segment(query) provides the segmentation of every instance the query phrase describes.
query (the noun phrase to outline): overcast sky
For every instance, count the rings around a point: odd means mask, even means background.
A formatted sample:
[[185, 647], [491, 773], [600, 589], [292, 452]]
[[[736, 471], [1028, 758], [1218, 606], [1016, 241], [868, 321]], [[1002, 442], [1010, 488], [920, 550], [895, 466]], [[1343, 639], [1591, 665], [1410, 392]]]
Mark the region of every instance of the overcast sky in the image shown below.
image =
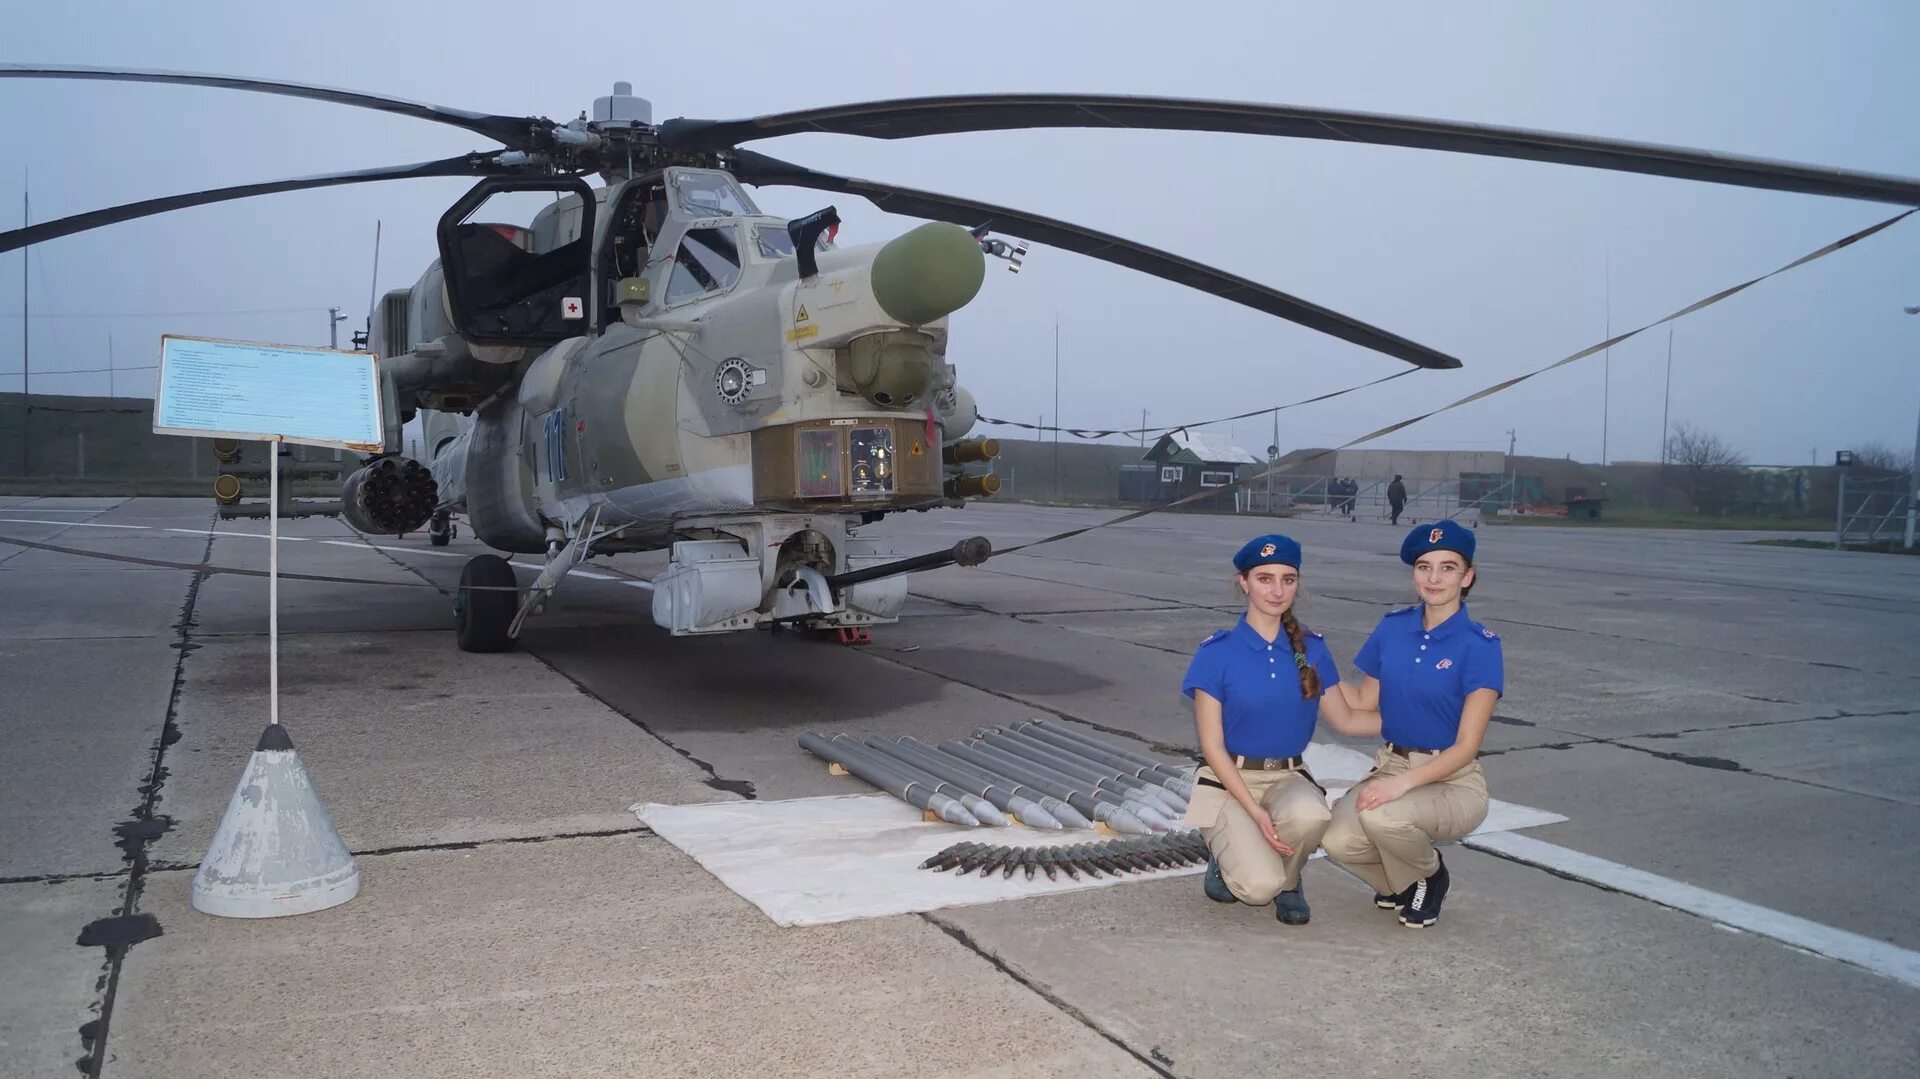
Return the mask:
[[[113, 65], [240, 74], [338, 86], [491, 112], [571, 118], [622, 79], [654, 103], [655, 116], [730, 117], [902, 95], [1019, 90], [1160, 94], [1347, 108], [1559, 130], [1920, 176], [1918, 6], [1905, 2], [1505, 4], [1110, 3], [1068, 15], [1031, 1], [914, 9], [902, 3], [539, 5], [516, 2], [7, 4], [0, 61]], [[1335, 444], [1594, 343], [1612, 327], [1634, 327], [1892, 214], [1896, 207], [1493, 159], [1233, 135], [1108, 131], [963, 134], [897, 142], [806, 134], [755, 147], [815, 167], [1018, 206], [1133, 238], [1251, 277], [1461, 357], [1467, 364], [1281, 414], [1281, 447]], [[324, 344], [329, 305], [349, 312], [340, 340], [366, 319], [376, 219], [384, 222], [378, 289], [408, 286], [434, 256], [432, 226], [467, 181], [423, 180], [294, 193], [173, 213], [35, 247], [31, 259], [33, 388], [42, 392], [105, 393], [109, 375], [59, 372], [116, 365], [151, 366], [163, 332]], [[1065, 252], [1036, 247], [1018, 276], [991, 265], [982, 296], [953, 319], [951, 358], [989, 416], [1052, 422], [1054, 326], [1060, 326], [1059, 419], [1083, 428], [1190, 422], [1308, 396], [1399, 370], [1401, 363], [1169, 283]], [[1802, 463], [1869, 440], [1911, 448], [1920, 401], [1920, 302], [1920, 218], [1678, 323], [1673, 344], [1671, 419], [1708, 427], [1761, 463]], [[34, 221], [159, 195], [265, 179], [439, 158], [488, 145], [465, 131], [343, 107], [212, 89], [0, 79], [0, 222], [17, 223], [28, 168]], [[1664, 329], [1612, 351], [1610, 398], [1599, 356], [1387, 438], [1379, 446], [1505, 450], [1600, 460], [1604, 432], [1610, 459], [1658, 459], [1667, 346]], [[21, 258], [0, 255], [0, 389], [19, 389]], [[841, 244], [888, 238], [914, 223], [840, 196]], [[769, 211], [798, 216], [827, 202], [824, 193], [768, 189], [756, 194]], [[1266, 421], [1242, 421], [1227, 433], [1256, 453], [1270, 438]], [[151, 395], [151, 370], [113, 376], [119, 391]]]

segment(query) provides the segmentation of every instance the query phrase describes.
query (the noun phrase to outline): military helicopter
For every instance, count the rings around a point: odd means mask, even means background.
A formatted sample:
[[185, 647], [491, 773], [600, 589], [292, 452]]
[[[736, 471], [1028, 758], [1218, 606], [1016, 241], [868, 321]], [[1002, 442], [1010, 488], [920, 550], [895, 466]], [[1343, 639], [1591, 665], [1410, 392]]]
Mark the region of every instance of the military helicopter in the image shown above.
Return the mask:
[[[1522, 159], [1820, 195], [1920, 206], [1920, 181], [1647, 144], [1481, 125], [1301, 107], [1136, 96], [988, 94], [877, 101], [725, 121], [673, 119], [653, 124], [651, 105], [622, 83], [571, 122], [487, 114], [337, 89], [235, 76], [69, 66], [0, 65], [0, 78], [82, 79], [215, 87], [339, 103], [460, 127], [504, 147], [446, 159], [215, 189], [133, 203], [0, 233], [0, 252], [164, 211], [286, 191], [407, 178], [474, 176], [479, 181], [438, 220], [439, 259], [409, 288], [386, 293], [369, 315], [367, 336], [389, 401], [386, 452], [345, 480], [343, 512], [356, 531], [384, 536], [427, 528], [432, 543], [448, 542], [455, 512], [493, 549], [547, 557], [537, 580], [523, 592], [504, 558], [480, 554], [465, 565], [456, 602], [456, 641], [465, 651], [505, 651], [572, 568], [587, 556], [668, 548], [669, 567], [653, 580], [652, 618], [676, 637], [791, 624], [847, 633], [898, 619], [911, 570], [984, 561], [992, 548], [981, 538], [905, 559], [856, 530], [886, 514], [990, 497], [998, 482], [966, 468], [995, 454], [992, 439], [967, 439], [978, 413], [947, 357], [949, 320], [980, 290], [989, 256], [1017, 270], [1031, 240], [1187, 285], [1425, 368], [1459, 368], [1452, 356], [1234, 274], [1080, 225], [982, 202], [813, 170], [741, 148], [742, 143], [813, 131], [893, 140], [957, 132], [1062, 127], [1192, 130], [1357, 142]], [[762, 213], [742, 184], [844, 193], [930, 222], [882, 244], [838, 248], [834, 207], [790, 221]], [[526, 226], [489, 220], [492, 201], [526, 191], [553, 198]], [[401, 456], [402, 426], [420, 416], [428, 462]]]

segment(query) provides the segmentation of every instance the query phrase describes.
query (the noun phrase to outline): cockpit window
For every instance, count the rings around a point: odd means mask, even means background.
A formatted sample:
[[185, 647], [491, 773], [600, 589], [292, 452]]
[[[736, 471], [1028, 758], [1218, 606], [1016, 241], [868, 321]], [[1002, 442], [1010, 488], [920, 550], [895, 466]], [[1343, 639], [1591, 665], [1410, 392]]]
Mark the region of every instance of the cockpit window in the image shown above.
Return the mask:
[[[757, 248], [761, 257], [769, 259], [782, 259], [794, 257], [794, 248], [791, 236], [784, 225], [774, 224], [758, 224], [753, 227]], [[815, 242], [816, 249], [823, 252], [831, 249], [829, 240], [823, 235]]]
[[735, 227], [691, 229], [687, 232], [675, 257], [675, 264], [667, 286], [666, 304], [673, 305], [708, 293], [724, 291], [732, 287], [739, 277], [741, 260]]
[[691, 217], [726, 216], [752, 216], [760, 213], [745, 193], [731, 177], [720, 173], [690, 171], [670, 173], [677, 200], [683, 213]]

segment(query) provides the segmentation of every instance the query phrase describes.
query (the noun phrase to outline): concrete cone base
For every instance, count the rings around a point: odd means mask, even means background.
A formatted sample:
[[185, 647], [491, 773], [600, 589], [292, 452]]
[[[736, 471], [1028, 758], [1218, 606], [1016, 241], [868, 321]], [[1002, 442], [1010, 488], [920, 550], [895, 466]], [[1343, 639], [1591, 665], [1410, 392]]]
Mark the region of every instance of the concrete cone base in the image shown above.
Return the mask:
[[209, 849], [192, 882], [192, 906], [205, 913], [225, 917], [262, 918], [311, 913], [344, 903], [358, 894], [358, 868], [340, 838], [282, 726], [268, 727], [242, 775]]

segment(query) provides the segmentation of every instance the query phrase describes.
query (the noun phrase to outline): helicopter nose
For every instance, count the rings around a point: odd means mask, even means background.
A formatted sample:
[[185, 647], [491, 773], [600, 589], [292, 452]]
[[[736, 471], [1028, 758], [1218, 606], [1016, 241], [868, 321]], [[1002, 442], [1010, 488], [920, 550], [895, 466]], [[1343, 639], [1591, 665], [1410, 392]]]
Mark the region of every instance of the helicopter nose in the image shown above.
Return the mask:
[[938, 222], [922, 225], [887, 243], [875, 257], [870, 275], [875, 299], [888, 316], [910, 326], [923, 326], [962, 308], [976, 296], [983, 282], [985, 271], [984, 255], [976, 238], [958, 225]]

